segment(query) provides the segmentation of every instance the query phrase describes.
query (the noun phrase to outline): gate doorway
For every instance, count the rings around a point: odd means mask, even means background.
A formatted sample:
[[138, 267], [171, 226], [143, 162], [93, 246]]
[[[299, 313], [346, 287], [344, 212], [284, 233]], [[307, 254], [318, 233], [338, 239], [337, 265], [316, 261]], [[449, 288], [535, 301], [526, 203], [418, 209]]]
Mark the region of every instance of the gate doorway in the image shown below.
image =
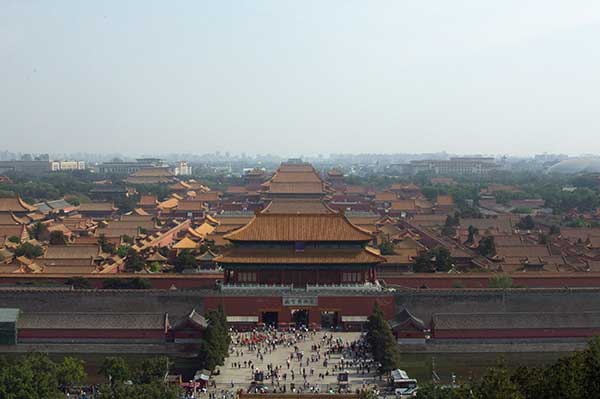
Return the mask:
[[332, 311], [322, 311], [321, 314], [321, 327], [325, 329], [335, 329], [338, 327], [339, 319], [338, 312]]
[[296, 327], [308, 327], [309, 321], [309, 311], [305, 309], [293, 309], [291, 310], [292, 320]]
[[277, 328], [278, 324], [278, 312], [263, 312], [262, 315], [262, 321], [265, 326]]

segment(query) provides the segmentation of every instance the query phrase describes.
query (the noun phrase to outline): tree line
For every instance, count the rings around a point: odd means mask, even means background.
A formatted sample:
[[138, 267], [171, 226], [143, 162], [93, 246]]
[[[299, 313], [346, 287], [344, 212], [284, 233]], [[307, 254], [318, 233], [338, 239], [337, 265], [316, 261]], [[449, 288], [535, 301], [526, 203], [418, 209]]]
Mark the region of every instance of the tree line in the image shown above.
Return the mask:
[[[64, 398], [66, 393], [72, 390], [79, 390], [82, 384], [87, 378], [84, 361], [73, 357], [65, 357], [60, 361], [54, 361], [48, 355], [40, 353], [30, 353], [20, 357], [0, 358], [0, 398], [13, 399], [55, 399]], [[165, 377], [168, 373], [172, 364], [167, 357], [161, 356], [134, 363], [128, 363], [121, 357], [108, 357], [104, 359], [98, 372], [108, 381], [96, 388], [96, 397], [100, 399], [134, 399], [138, 398], [175, 399], [180, 397], [180, 387], [165, 384]]]
[[595, 338], [590, 341], [587, 349], [563, 357], [548, 366], [536, 367], [521, 366], [511, 370], [501, 364], [488, 370], [481, 378], [473, 380], [452, 388], [430, 385], [419, 388], [417, 399], [583, 399], [600, 398], [600, 338]]

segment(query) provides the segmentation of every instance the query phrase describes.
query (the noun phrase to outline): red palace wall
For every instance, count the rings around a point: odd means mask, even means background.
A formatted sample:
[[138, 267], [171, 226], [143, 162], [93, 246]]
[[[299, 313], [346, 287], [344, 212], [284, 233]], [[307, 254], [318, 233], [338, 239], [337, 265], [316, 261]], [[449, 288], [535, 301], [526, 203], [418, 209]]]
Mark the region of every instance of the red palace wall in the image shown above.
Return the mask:
[[[487, 288], [491, 278], [499, 275], [490, 273], [466, 275], [440, 275], [424, 273], [420, 274], [402, 274], [386, 275], [386, 273], [381, 273], [377, 275], [380, 280], [384, 280], [387, 285], [395, 285], [412, 288], [418, 288], [425, 286], [428, 288], [438, 288], [443, 289], [454, 288], [458, 285], [465, 288]], [[582, 272], [580, 273], [533, 273], [529, 274], [521, 273], [509, 275], [512, 279], [513, 286], [532, 288], [551, 288], [574, 287], [600, 287], [600, 273], [592, 273]]]
[[[179, 274], [165, 275], [144, 275], [125, 273], [119, 273], [115, 274], [106, 274], [76, 275], [87, 279], [93, 288], [102, 288], [104, 281], [110, 279], [124, 279], [140, 278], [149, 282], [152, 288], [159, 289], [168, 289], [174, 286], [178, 288], [214, 288], [217, 281], [223, 281], [224, 277], [222, 273], [209, 273], [194, 275], [183, 275]], [[46, 274], [22, 275], [12, 273], [10, 274], [0, 274], [0, 284], [9, 285], [26, 285], [30, 284], [34, 285], [40, 282], [49, 282], [58, 285], [66, 284], [67, 280], [73, 277], [68, 275]]]
[[574, 338], [591, 337], [600, 335], [600, 329], [517, 329], [477, 330], [433, 330], [433, 339], [508, 339], [513, 338], [517, 339], [538, 338]]
[[309, 311], [309, 324], [320, 325], [321, 311], [335, 311], [340, 316], [367, 316], [372, 313], [375, 302], [379, 303], [387, 319], [393, 318], [395, 311], [394, 296], [373, 296], [318, 296], [318, 306], [306, 306], [302, 305], [292, 306], [284, 306], [282, 296], [243, 296], [209, 297], [204, 299], [204, 310], [216, 309], [221, 304], [226, 314], [232, 316], [258, 316], [261, 323], [262, 312], [278, 312], [278, 323], [292, 323], [291, 309], [305, 309]]

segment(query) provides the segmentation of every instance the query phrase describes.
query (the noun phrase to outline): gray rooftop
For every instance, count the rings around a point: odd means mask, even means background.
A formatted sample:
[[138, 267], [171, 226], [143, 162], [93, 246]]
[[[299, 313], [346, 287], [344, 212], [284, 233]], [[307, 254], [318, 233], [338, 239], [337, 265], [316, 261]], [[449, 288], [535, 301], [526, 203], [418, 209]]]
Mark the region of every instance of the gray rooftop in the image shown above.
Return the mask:
[[14, 323], [18, 320], [20, 310], [15, 308], [0, 308], [0, 323]]
[[442, 313], [433, 315], [433, 325], [435, 329], [454, 330], [474, 329], [478, 330], [495, 329], [547, 329], [600, 328], [600, 312], [553, 313], [535, 312], [508, 312], [506, 313]]
[[78, 312], [68, 313], [44, 313], [24, 312], [18, 320], [18, 328], [40, 329], [40, 328], [67, 329], [164, 329], [166, 324], [166, 317], [165, 313], [82, 313]]

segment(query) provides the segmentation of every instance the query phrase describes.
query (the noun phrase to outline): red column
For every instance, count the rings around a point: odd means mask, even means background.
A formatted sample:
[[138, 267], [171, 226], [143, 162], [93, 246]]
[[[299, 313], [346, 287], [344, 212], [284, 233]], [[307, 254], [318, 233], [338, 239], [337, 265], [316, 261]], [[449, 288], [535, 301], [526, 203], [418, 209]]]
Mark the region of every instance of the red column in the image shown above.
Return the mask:
[[309, 327], [312, 328], [316, 329], [320, 329], [321, 318], [320, 309], [317, 307], [310, 307], [309, 309], [308, 307], [309, 317]]

